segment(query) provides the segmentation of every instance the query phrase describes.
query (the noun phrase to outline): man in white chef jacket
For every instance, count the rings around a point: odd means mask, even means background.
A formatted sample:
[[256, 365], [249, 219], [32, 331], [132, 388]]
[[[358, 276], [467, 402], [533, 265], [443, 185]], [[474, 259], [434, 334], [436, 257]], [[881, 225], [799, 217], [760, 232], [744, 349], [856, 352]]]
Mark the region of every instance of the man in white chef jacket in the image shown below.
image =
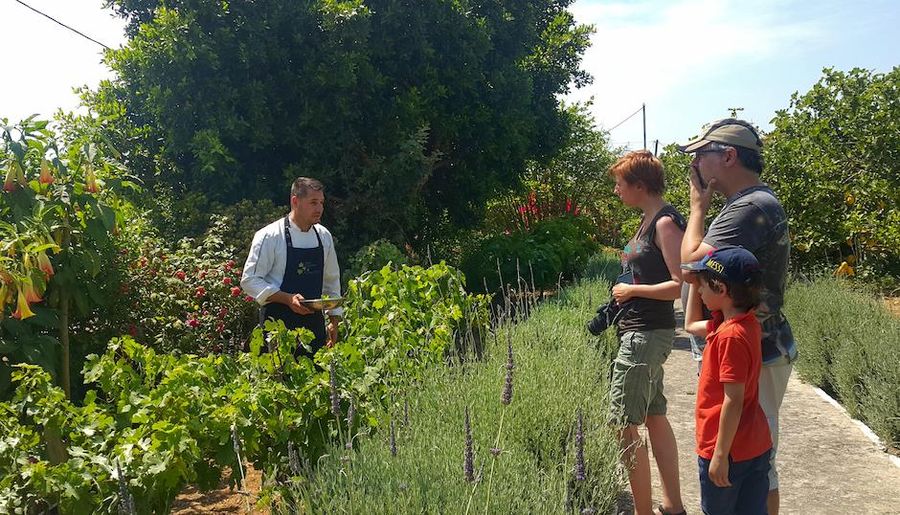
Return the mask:
[[338, 341], [338, 325], [343, 313], [340, 307], [323, 312], [314, 310], [300, 302], [305, 299], [333, 298], [340, 297], [340, 272], [331, 233], [319, 223], [324, 209], [324, 185], [313, 178], [300, 177], [292, 184], [290, 200], [291, 210], [285, 217], [275, 221], [255, 233], [243, 271], [241, 286], [245, 293], [254, 298], [261, 307], [260, 320], [270, 319], [282, 320], [288, 329], [303, 327], [309, 329], [316, 336], [311, 345], [314, 353], [324, 345], [330, 346]]

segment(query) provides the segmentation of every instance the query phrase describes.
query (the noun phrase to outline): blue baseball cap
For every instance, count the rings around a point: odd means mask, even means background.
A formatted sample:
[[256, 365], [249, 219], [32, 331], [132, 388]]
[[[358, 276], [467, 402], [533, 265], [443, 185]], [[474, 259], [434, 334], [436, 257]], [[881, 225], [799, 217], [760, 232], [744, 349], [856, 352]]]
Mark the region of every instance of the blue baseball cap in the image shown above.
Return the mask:
[[695, 272], [708, 271], [727, 282], [741, 284], [748, 284], [759, 281], [761, 274], [761, 269], [758, 261], [752, 253], [741, 247], [729, 246], [712, 250], [699, 261], [691, 263], [682, 263], [681, 268], [688, 271]]

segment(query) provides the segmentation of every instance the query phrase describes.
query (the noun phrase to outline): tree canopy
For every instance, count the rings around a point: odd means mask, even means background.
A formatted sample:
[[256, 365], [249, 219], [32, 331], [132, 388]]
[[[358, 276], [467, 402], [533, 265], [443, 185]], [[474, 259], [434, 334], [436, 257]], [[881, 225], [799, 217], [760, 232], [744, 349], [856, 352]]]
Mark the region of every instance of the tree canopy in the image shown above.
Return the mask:
[[850, 265], [863, 265], [861, 270], [874, 276], [884, 273], [900, 276], [900, 162], [900, 66], [887, 73], [878, 73], [858, 68], [845, 72], [826, 68], [819, 82], [804, 94], [793, 94], [789, 109], [778, 111], [773, 121], [774, 129], [765, 139], [766, 180], [775, 188], [790, 217], [794, 257], [802, 266], [819, 265], [833, 266], [846, 259]]
[[590, 80], [579, 67], [591, 28], [577, 25], [566, 8], [572, 0], [533, 0], [525, 2], [446, 0], [413, 3], [393, 0], [212, 2], [204, 0], [109, 0], [108, 5], [129, 21], [130, 43], [107, 58], [118, 77], [85, 97], [95, 111], [124, 125], [131, 167], [150, 185], [162, 185], [195, 208], [203, 209], [214, 203], [226, 205], [246, 199], [268, 199], [286, 205], [289, 182], [299, 175], [316, 176], [328, 186], [330, 223], [351, 247], [383, 236], [414, 244], [430, 238], [426, 231], [440, 220], [454, 228], [477, 224], [484, 203], [494, 191], [516, 186], [527, 161], [548, 159], [566, 139], [568, 118], [559, 108], [559, 95]]

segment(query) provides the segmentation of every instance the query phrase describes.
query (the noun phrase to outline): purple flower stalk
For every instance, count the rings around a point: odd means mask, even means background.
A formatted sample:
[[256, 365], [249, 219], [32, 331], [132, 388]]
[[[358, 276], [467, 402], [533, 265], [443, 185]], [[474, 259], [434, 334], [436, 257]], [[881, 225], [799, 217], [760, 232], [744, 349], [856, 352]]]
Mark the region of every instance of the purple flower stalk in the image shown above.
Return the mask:
[[506, 373], [503, 391], [502, 390], [501, 403], [504, 405], [508, 405], [511, 403], [513, 395], [513, 377], [514, 363], [511, 340], [511, 337], [507, 339], [508, 348], [506, 368]]
[[392, 418], [391, 420], [390, 425], [390, 451], [392, 456], [396, 456], [397, 454], [396, 438], [395, 433], [395, 424]]
[[474, 481], [474, 459], [473, 442], [470, 418], [468, 407], [465, 408], [465, 440], [464, 463], [464, 468], [465, 480], [470, 483]]
[[577, 424], [575, 439], [575, 462], [574, 477], [575, 481], [581, 482], [585, 480], [584, 447], [583, 416], [581, 410], [579, 410]]
[[341, 419], [340, 398], [338, 393], [334, 361], [332, 360], [329, 367], [330, 396], [332, 412], [338, 421]]

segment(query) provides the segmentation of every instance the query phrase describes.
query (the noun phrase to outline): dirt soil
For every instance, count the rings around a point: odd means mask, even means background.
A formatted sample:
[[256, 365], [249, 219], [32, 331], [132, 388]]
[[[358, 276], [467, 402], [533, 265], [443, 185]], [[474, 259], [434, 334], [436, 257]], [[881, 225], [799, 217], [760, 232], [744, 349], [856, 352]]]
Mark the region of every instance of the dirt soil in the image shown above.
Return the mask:
[[[811, 386], [800, 381], [795, 370], [790, 380], [782, 408], [780, 424], [781, 434], [778, 455], [778, 463], [781, 499], [781, 514], [880, 514], [895, 513], [900, 505], [900, 466], [894, 464], [888, 455], [875, 445], [846, 414], [819, 396]], [[694, 452], [694, 426], [693, 413], [696, 390], [697, 366], [691, 357], [687, 334], [680, 330], [676, 337], [675, 347], [665, 366], [665, 390], [669, 403], [668, 413], [679, 447], [682, 496], [688, 513], [700, 513], [697, 464]], [[653, 471], [654, 493], [657, 503], [660, 490], [658, 475], [654, 464]]]
[[888, 310], [900, 318], [900, 297], [884, 297], [884, 303]]
[[227, 486], [230, 473], [226, 472], [226, 478], [220, 488], [209, 492], [202, 492], [191, 486], [187, 487], [176, 499], [172, 507], [172, 513], [180, 515], [204, 513], [224, 513], [243, 514], [250, 513], [254, 514], [267, 515], [270, 511], [256, 509], [255, 505], [262, 483], [262, 474], [249, 465], [245, 471], [246, 477], [244, 492], [231, 489]]

